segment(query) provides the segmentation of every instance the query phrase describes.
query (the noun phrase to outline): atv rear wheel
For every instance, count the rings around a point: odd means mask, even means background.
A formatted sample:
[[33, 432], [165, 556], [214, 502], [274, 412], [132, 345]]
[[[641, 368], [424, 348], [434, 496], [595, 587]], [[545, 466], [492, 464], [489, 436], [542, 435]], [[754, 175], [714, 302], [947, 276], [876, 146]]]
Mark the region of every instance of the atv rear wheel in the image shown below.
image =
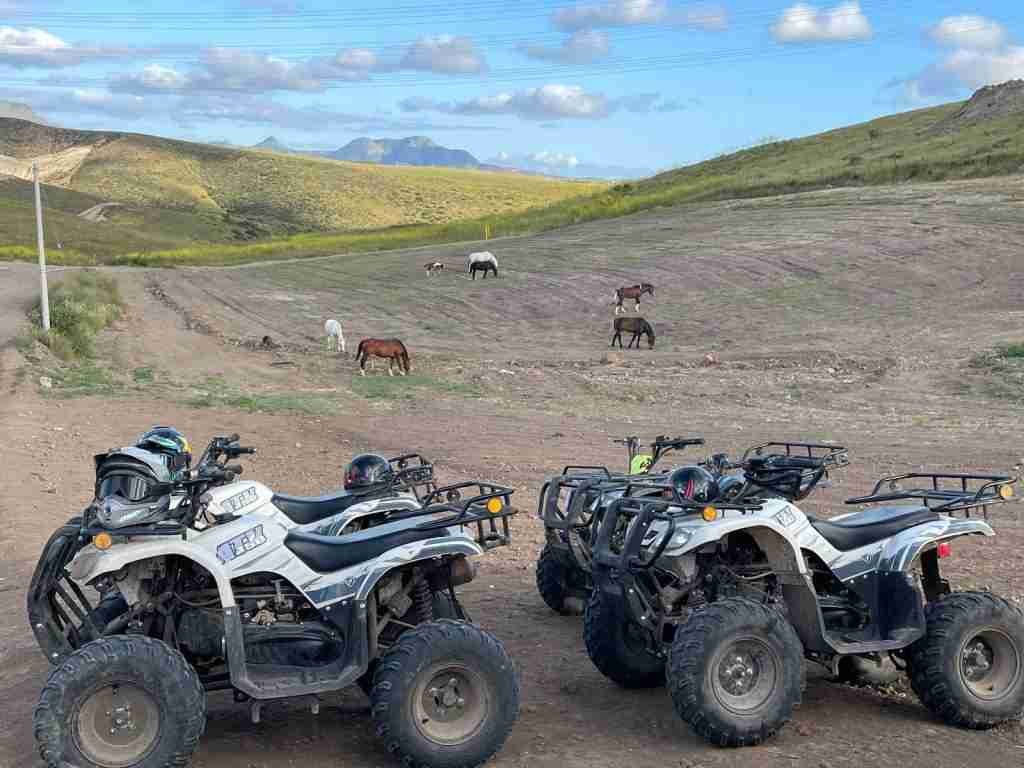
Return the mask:
[[[471, 621], [470, 617], [456, 597], [452, 597], [447, 591], [434, 591], [431, 596], [433, 619], [448, 619], [456, 621]], [[372, 660], [366, 672], [356, 680], [357, 684], [368, 698], [373, 686], [374, 675], [378, 660]]]
[[205, 728], [205, 692], [194, 670], [180, 653], [159, 641], [141, 636], [112, 636], [87, 643], [52, 671], [34, 712], [33, 723], [38, 748], [44, 763], [52, 768], [74, 765], [78, 768], [157, 768], [188, 763]]
[[376, 731], [388, 751], [410, 768], [472, 768], [486, 761], [503, 746], [518, 715], [518, 681], [510, 659], [498, 640], [472, 624], [442, 619], [407, 630], [381, 659], [374, 675], [374, 684], [370, 695]]
[[734, 597], [720, 600], [694, 612], [677, 632], [670, 652], [667, 678], [675, 710], [699, 735], [719, 746], [746, 746], [759, 744], [771, 736], [788, 721], [794, 708], [800, 702], [804, 679], [804, 662], [802, 645], [792, 626], [776, 609], [748, 599]]
[[665, 660], [650, 651], [645, 629], [613, 611], [608, 599], [599, 589], [595, 589], [588, 600], [584, 616], [584, 640], [589, 657], [600, 672], [624, 688], [649, 688], [663, 685], [665, 681]]
[[909, 648], [909, 669], [912, 688], [926, 707], [949, 724], [976, 729], [985, 729], [1002, 722], [1020, 719], [1024, 713], [1024, 613], [1004, 599], [989, 593], [967, 592], [947, 595], [927, 607], [927, 632]]
[[580, 611], [578, 593], [586, 591], [587, 574], [571, 565], [559, 551], [546, 545], [542, 550], [536, 565], [536, 584], [540, 595], [549, 608], [562, 615], [578, 615]]

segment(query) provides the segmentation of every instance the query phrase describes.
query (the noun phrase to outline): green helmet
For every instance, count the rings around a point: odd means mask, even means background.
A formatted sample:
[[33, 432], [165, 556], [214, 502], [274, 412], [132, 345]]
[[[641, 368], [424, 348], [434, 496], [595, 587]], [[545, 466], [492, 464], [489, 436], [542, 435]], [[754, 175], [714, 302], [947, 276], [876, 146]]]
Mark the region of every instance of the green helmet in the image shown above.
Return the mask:
[[136, 439], [135, 446], [161, 456], [172, 474], [188, 468], [191, 462], [191, 446], [186, 437], [178, 430], [169, 426], [154, 426]]

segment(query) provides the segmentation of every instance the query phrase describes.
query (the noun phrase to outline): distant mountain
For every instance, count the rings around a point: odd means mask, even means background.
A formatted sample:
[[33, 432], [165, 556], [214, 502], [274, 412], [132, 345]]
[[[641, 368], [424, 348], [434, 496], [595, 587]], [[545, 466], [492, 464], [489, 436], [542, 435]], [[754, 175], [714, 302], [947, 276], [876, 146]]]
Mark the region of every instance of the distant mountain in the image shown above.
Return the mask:
[[47, 125], [47, 121], [39, 115], [29, 106], [25, 104], [16, 102], [0, 100], [0, 118], [12, 118], [24, 120], [43, 125]]
[[443, 147], [424, 136], [414, 136], [401, 139], [376, 139], [361, 137], [332, 152], [321, 152], [316, 154], [338, 160], [375, 163], [390, 165], [438, 166], [462, 168], [481, 168], [481, 163], [468, 151]]
[[287, 153], [293, 153], [294, 151], [286, 146], [273, 136], [269, 136], [257, 144], [254, 145], [250, 148]]

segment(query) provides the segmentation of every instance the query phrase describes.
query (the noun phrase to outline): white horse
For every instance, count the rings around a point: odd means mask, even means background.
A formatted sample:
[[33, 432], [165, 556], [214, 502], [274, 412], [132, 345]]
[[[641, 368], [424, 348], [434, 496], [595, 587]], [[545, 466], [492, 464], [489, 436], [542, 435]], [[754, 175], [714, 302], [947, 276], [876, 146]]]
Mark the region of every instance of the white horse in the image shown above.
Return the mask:
[[489, 251], [470, 253], [466, 261], [467, 271], [471, 274], [473, 281], [477, 270], [483, 270], [485, 280], [488, 272], [492, 271], [497, 278], [498, 274], [498, 262], [496, 257]]
[[324, 328], [328, 338], [329, 349], [332, 351], [346, 353], [346, 345], [345, 338], [342, 331], [342, 327], [340, 322], [333, 318], [326, 321]]

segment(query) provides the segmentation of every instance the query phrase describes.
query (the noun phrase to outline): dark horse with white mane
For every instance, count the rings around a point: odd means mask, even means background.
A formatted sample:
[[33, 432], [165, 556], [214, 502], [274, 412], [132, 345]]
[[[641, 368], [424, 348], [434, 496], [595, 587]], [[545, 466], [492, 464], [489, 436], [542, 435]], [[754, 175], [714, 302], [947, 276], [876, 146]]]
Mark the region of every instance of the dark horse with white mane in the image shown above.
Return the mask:
[[355, 355], [359, 362], [361, 375], [365, 375], [365, 367], [368, 357], [373, 356], [388, 359], [388, 373], [393, 376], [393, 365], [397, 361], [400, 374], [407, 375], [410, 371], [409, 356], [405, 346], [401, 340], [395, 338], [389, 339], [382, 339], [368, 338], [360, 341]]
[[622, 331], [633, 333], [627, 348], [634, 346], [634, 342], [639, 350], [640, 337], [646, 334], [649, 348], [653, 349], [655, 345], [655, 335], [652, 326], [644, 318], [638, 317], [615, 318], [613, 325], [614, 329], [614, 335], [611, 342], [611, 346], [615, 345], [616, 339], [621, 350], [622, 346]]
[[635, 311], [639, 312], [640, 306], [640, 297], [647, 292], [654, 296], [654, 288], [652, 284], [648, 283], [642, 283], [636, 285], [617, 288], [614, 295], [615, 301], [615, 314], [618, 315], [620, 311], [625, 311], [623, 307], [623, 300], [632, 298], [635, 302]]

